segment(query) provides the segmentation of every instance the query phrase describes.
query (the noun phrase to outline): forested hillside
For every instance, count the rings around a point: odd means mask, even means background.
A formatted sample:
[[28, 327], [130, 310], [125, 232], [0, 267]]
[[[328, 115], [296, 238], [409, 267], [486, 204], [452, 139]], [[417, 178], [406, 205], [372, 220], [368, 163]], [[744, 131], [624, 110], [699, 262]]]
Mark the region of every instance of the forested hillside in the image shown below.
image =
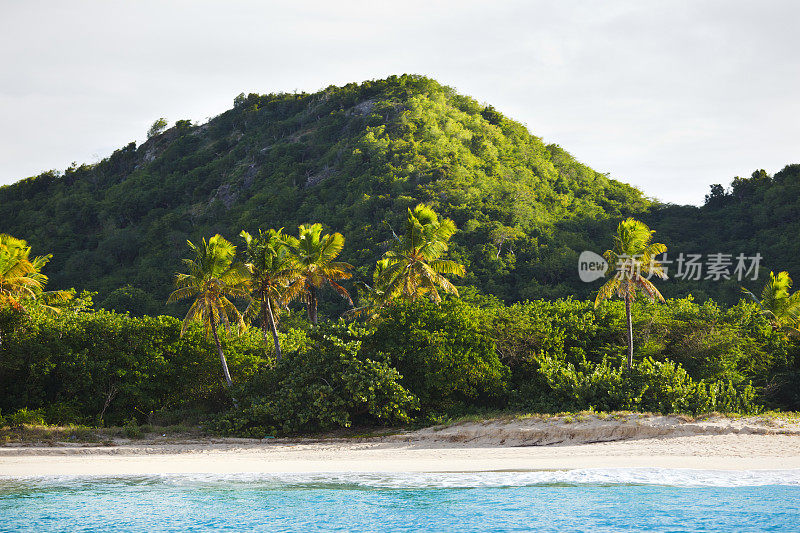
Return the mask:
[[[143, 146], [129, 145], [98, 164], [42, 174], [0, 189], [0, 232], [3, 236], [0, 271], [9, 282], [0, 285], [0, 382], [12, 384], [0, 403], [0, 425], [30, 422], [123, 424], [134, 429], [145, 420], [193, 421], [216, 433], [254, 436], [299, 433], [359, 424], [403, 424], [492, 409], [545, 412], [582, 409], [752, 413], [771, 407], [796, 409], [799, 404], [797, 341], [800, 292], [790, 296], [789, 277], [774, 278], [760, 304], [742, 298], [742, 284], [759, 293], [770, 270], [800, 273], [796, 238], [800, 223], [800, 164], [770, 176], [761, 170], [726, 187], [713, 185], [703, 207], [664, 205], [581, 164], [558, 146], [544, 144], [522, 125], [425, 77], [404, 76], [306, 94], [240, 95], [232, 109], [200, 126], [179, 120], [170, 130], [157, 121]], [[637, 274], [658, 271], [650, 262], [634, 267], [639, 300], [594, 305], [601, 282], [583, 283], [577, 272], [581, 250], [603, 251], [614, 245], [613, 257], [657, 255], [672, 277], [652, 285]], [[738, 254], [762, 256], [757, 281], [709, 275], [708, 269], [691, 279], [677, 279], [675, 258], [698, 253], [705, 269], [712, 253], [732, 260]], [[316, 295], [325, 285], [348, 297], [337, 280], [358, 296], [349, 322], [338, 321], [348, 298]], [[130, 316], [102, 310], [130, 311], [132, 315], [183, 314], [192, 308], [184, 323], [170, 316]], [[664, 305], [642, 303], [660, 291], [668, 298]], [[291, 300], [308, 314], [283, 312]], [[613, 278], [598, 300], [613, 296]], [[74, 296], [69, 287], [99, 292]], [[179, 272], [180, 286], [165, 305]]]
[[220, 233], [235, 241], [240, 230], [282, 226], [292, 231], [303, 222], [320, 222], [347, 237], [342, 259], [357, 265], [360, 277], [369, 278], [374, 261], [384, 252], [408, 207], [424, 201], [455, 221], [459, 229], [451, 255], [465, 265], [469, 274], [464, 282], [508, 301], [589, 293], [575, 275], [578, 253], [595, 246], [621, 216], [643, 212], [650, 204], [640, 191], [582, 165], [558, 146], [545, 144], [517, 122], [428, 78], [408, 75], [326, 89], [314, 94], [239, 95], [230, 110], [199, 126], [183, 120], [139, 146], [132, 143], [95, 165], [72, 166], [63, 173], [52, 171], [0, 188], [0, 231], [26, 238], [37, 252], [54, 254], [48, 269], [52, 285], [99, 291], [95, 300], [109, 308], [129, 309], [139, 314], [164, 312], [164, 303], [189, 240]]
[[718, 184], [712, 185], [702, 207], [667, 205], [654, 205], [649, 214], [643, 217], [657, 232], [659, 240], [667, 244], [672, 259], [676, 259], [679, 253], [708, 255], [719, 253], [732, 255], [733, 261], [738, 254], [749, 256], [760, 254], [762, 258], [758, 281], [748, 280], [741, 282], [734, 278], [727, 280], [671, 280], [664, 285], [671, 296], [691, 294], [702, 301], [708, 297], [733, 305], [741, 296], [741, 285], [758, 292], [771, 271], [787, 271], [796, 277], [800, 274], [800, 244], [796, 238], [800, 233], [800, 165], [793, 163], [771, 177], [763, 170], [755, 171], [750, 178], [735, 177], [728, 188]]
[[[647, 221], [671, 252], [763, 254], [762, 269], [800, 272], [798, 234], [800, 167], [791, 165], [771, 178], [761, 171], [749, 179], [736, 179], [729, 191], [715, 185], [703, 208], [655, 204], [635, 188], [611, 179], [580, 163], [558, 145], [546, 145], [523, 125], [426, 77], [403, 75], [306, 94], [239, 95], [232, 109], [199, 126], [183, 120], [139, 146], [132, 143], [95, 165], [72, 166], [63, 173], [52, 171], [0, 188], [0, 232], [25, 238], [37, 252], [54, 254], [47, 268], [52, 287], [97, 290], [96, 302], [103, 307], [141, 314], [178, 313], [180, 308], [163, 306], [189, 240], [220, 233], [239, 245], [238, 232], [272, 227], [294, 232], [299, 223], [320, 222], [347, 238], [341, 259], [357, 266], [356, 279], [369, 279], [375, 262], [387, 248], [408, 207], [424, 201], [458, 224], [450, 255], [466, 267], [467, 276], [459, 281], [510, 302], [533, 298], [588, 297], [599, 285], [581, 283], [575, 270], [581, 250], [602, 251], [612, 245], [607, 238], [620, 218], [633, 214]], [[733, 304], [740, 296], [739, 281], [670, 281], [663, 283], [664, 295], [678, 297], [691, 293], [700, 301], [709, 296]]]

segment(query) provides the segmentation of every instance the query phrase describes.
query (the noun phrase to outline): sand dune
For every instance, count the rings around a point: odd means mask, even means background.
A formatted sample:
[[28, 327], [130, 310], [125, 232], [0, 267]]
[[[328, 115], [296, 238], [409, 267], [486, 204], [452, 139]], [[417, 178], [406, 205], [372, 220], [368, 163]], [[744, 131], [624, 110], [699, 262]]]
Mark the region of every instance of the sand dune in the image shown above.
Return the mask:
[[537, 446], [561, 444], [586, 444], [634, 439], [648, 439], [666, 437], [684, 437], [700, 435], [800, 435], [800, 422], [760, 417], [730, 418], [717, 416], [694, 420], [681, 416], [659, 416], [632, 414], [626, 415], [621, 414], [603, 418], [593, 415], [561, 417], [532, 417], [490, 420], [423, 429], [403, 438], [410, 442], [422, 441], [505, 446]]

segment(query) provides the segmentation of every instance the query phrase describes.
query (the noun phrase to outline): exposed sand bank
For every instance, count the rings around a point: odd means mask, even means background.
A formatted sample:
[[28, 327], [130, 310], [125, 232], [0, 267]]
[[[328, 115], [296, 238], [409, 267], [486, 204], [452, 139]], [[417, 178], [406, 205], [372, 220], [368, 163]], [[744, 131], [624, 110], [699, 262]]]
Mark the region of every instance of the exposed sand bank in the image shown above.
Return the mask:
[[529, 418], [467, 423], [369, 439], [291, 440], [208, 439], [180, 442], [120, 442], [114, 446], [0, 446], [0, 476], [149, 474], [164, 473], [323, 472], [424, 472], [646, 467], [711, 469], [800, 469], [800, 423], [756, 418], [738, 419], [716, 418], [705, 421], [686, 421], [678, 417], [640, 417], [636, 415], [618, 420], [600, 420], [592, 416], [582, 421]]
[[445, 442], [469, 444], [507, 446], [537, 446], [571, 444], [588, 444], [636, 439], [649, 439], [665, 437], [684, 437], [706, 435], [781, 435], [800, 436], [800, 421], [779, 418], [753, 417], [730, 418], [721, 416], [693, 419], [683, 416], [665, 416], [630, 414], [617, 414], [601, 418], [595, 415], [584, 415], [549, 417], [532, 416], [521, 418], [497, 419], [464, 423], [443, 427], [431, 427], [411, 433], [407, 438], [409, 442]]

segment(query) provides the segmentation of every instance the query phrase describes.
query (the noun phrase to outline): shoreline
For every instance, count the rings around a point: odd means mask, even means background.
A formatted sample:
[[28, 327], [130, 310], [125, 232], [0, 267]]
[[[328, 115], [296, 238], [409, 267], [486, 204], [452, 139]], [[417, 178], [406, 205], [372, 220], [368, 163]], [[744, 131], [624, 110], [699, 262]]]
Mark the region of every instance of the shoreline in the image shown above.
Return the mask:
[[[476, 448], [458, 450], [450, 449], [405, 450], [400, 448], [384, 449], [375, 452], [331, 450], [304, 447], [294, 456], [279, 451], [270, 457], [270, 452], [257, 453], [237, 451], [171, 454], [62, 456], [38, 455], [7, 457], [0, 458], [0, 478], [17, 478], [51, 476], [103, 476], [171, 474], [246, 474], [349, 472], [483, 472], [630, 468], [650, 468], [747, 471], [754, 470], [800, 470], [800, 457], [758, 456], [745, 457], [732, 455], [704, 456], [664, 455], [631, 456], [596, 453], [573, 455], [569, 448], [562, 448], [559, 453], [532, 454], [518, 449]], [[584, 445], [584, 453], [594, 445]]]
[[121, 442], [111, 446], [92, 446], [69, 444], [49, 446], [0, 446], [0, 479], [46, 476], [97, 476], [175, 474], [311, 473], [334, 472], [470, 472], [632, 468], [657, 468], [711, 470], [781, 470], [800, 469], [800, 424], [794, 421], [770, 422], [755, 418], [734, 419], [714, 418], [703, 421], [688, 421], [675, 417], [631, 415], [621, 420], [600, 420], [596, 418], [567, 423], [562, 420], [535, 418], [470, 422], [380, 437], [349, 439], [200, 439], [177, 442]]

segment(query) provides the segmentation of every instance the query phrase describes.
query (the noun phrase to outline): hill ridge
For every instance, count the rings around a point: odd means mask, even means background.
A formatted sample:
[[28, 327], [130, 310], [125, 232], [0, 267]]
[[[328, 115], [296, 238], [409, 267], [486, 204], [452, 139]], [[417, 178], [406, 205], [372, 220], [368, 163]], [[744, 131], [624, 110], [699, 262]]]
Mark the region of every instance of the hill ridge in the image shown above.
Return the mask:
[[28, 239], [38, 253], [54, 253], [48, 269], [53, 285], [99, 290], [98, 300], [113, 308], [131, 309], [136, 306], [107, 300], [114, 290], [128, 283], [153, 297], [144, 306], [147, 312], [160, 311], [187, 241], [219, 232], [234, 240], [242, 228], [284, 227], [291, 232], [301, 222], [319, 222], [347, 236], [343, 258], [359, 267], [359, 274], [367, 278], [390, 232], [385, 222], [396, 225], [407, 207], [423, 201], [455, 220], [459, 229], [452, 252], [471, 272], [464, 282], [508, 301], [529, 298], [588, 294], [589, 288], [571, 278], [579, 251], [592, 248], [616, 218], [644, 212], [653, 204], [638, 190], [585, 166], [556, 144], [546, 145], [523, 125], [425, 76], [403, 75], [324, 89], [316, 93], [240, 94], [232, 108], [198, 126], [183, 120], [138, 146], [132, 142], [97, 164], [74, 166], [59, 174], [52, 171], [0, 188], [0, 230]]

